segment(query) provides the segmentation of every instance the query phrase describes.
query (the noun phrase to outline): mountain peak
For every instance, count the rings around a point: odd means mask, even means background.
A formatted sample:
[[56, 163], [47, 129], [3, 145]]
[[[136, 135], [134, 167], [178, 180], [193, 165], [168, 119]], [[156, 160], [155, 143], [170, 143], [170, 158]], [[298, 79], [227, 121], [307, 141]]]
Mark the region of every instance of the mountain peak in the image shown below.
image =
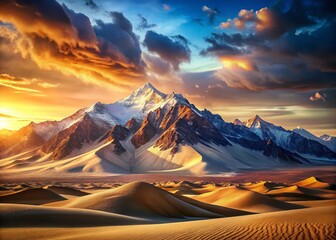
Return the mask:
[[293, 128], [293, 132], [299, 134], [304, 137], [308, 139], [314, 140], [317, 141], [319, 140], [319, 138], [313, 134], [303, 128], [299, 126], [297, 127], [294, 129]]
[[239, 125], [240, 126], [244, 124], [238, 119], [235, 119], [233, 122], [234, 125]]
[[261, 122], [264, 122], [259, 115], [256, 115], [252, 118], [247, 120], [247, 122], [245, 124], [246, 127], [253, 128], [260, 128]]
[[256, 120], [262, 120], [260, 116], [259, 115], [255, 115], [254, 118]]
[[323, 140], [324, 141], [329, 141], [335, 138], [327, 134], [324, 134], [319, 137], [319, 138]]
[[163, 98], [167, 95], [161, 92], [157, 89], [149, 82], [146, 83], [144, 85], [134, 92], [134, 93], [138, 93], [137, 95], [141, 94], [145, 94], [147, 92], [153, 92], [157, 94]]
[[150, 88], [154, 90], [155, 89], [156, 91], [156, 89], [150, 82], [146, 82], [143, 86], [142, 88]]

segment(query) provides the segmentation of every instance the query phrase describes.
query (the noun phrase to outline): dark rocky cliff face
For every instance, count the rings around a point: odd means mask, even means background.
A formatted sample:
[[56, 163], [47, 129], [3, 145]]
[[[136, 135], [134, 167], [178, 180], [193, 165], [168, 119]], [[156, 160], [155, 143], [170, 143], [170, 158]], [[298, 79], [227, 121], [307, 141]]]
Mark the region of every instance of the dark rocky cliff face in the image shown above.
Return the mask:
[[296, 151], [296, 152], [300, 153], [313, 155], [319, 157], [324, 157], [332, 159], [332, 158], [336, 158], [336, 153], [330, 150], [330, 149], [318, 142], [310, 139], [305, 138], [299, 134], [292, 132], [289, 137], [287, 143], [285, 147], [290, 150]]
[[134, 133], [140, 128], [140, 124], [135, 118], [131, 118], [125, 125], [124, 127], [128, 129], [133, 133]]
[[82, 120], [76, 123], [70, 127], [61, 131], [42, 146], [42, 151], [48, 153], [52, 152], [52, 158], [56, 160], [57, 159], [61, 159], [70, 154], [73, 150], [82, 148], [84, 144], [96, 140], [107, 132], [106, 126], [99, 126], [93, 122], [91, 118], [87, 115], [85, 115]]
[[121, 141], [124, 141], [131, 133], [131, 131], [125, 127], [124, 127], [120, 125], [115, 125], [112, 129], [105, 134], [99, 141], [100, 142], [104, 141], [105, 142], [110, 142], [115, 145], [114, 146], [113, 152], [118, 155], [122, 154], [122, 153], [126, 152], [126, 150], [121, 143]]
[[132, 140], [133, 145], [137, 148], [146, 143], [157, 134], [161, 134], [160, 135], [155, 144], [156, 147], [160, 147], [163, 151], [172, 147], [172, 153], [175, 153], [178, 149], [178, 144], [195, 144], [201, 141], [225, 146], [230, 144], [222, 135], [219, 131], [210, 121], [194, 112], [189, 106], [181, 104], [177, 104], [168, 109], [165, 114], [162, 109], [158, 109], [148, 114], [142, 123], [140, 128], [133, 137]]
[[152, 121], [150, 119], [150, 114], [152, 113], [149, 113], [143, 121], [139, 129], [133, 136], [131, 140], [132, 144], [136, 147], [134, 148], [138, 148], [143, 145], [150, 141], [154, 136], [155, 135], [157, 130], [153, 125]]
[[290, 163], [305, 164], [310, 164], [310, 162], [304, 158], [295, 153], [293, 153], [274, 144], [272, 140], [268, 140], [270, 141], [267, 141], [265, 146], [263, 150], [263, 154], [266, 156], [270, 157], [271, 156], [277, 159], [285, 160], [286, 161]]

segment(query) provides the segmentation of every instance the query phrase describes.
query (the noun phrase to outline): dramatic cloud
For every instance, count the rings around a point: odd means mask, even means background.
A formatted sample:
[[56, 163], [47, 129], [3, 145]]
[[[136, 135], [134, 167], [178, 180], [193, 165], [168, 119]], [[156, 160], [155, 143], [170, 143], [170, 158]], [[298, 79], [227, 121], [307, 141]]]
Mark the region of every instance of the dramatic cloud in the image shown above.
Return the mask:
[[147, 79], [152, 82], [159, 82], [161, 86], [163, 82], [164, 83], [169, 84], [175, 83], [177, 83], [181, 82], [181, 78], [179, 77], [178, 73], [174, 68], [172, 64], [162, 59], [161, 57], [143, 52], [142, 57], [146, 67]]
[[261, 36], [265, 38], [273, 39], [279, 37], [289, 31], [303, 27], [312, 25], [317, 23], [315, 19], [308, 16], [313, 6], [306, 6], [303, 1], [292, 1], [290, 7], [287, 11], [283, 12], [285, 1], [278, 1], [278, 5], [274, 5], [269, 8], [263, 8], [257, 11], [243, 9], [239, 11], [238, 16], [232, 20], [233, 19], [229, 19], [225, 22], [220, 23], [220, 28], [226, 28], [229, 26], [234, 26], [238, 30], [244, 30], [249, 23], [249, 28], [256, 30], [256, 35]]
[[143, 53], [142, 56], [147, 68], [147, 69], [151, 70], [148, 72], [154, 72], [161, 75], [166, 75], [171, 72], [172, 68], [172, 66], [170, 63], [163, 60], [160, 57], [153, 55], [145, 53]]
[[[139, 43], [137, 36], [133, 33], [132, 26], [131, 22], [122, 15], [124, 14], [117, 12], [111, 12], [110, 14], [113, 20], [113, 23], [105, 23], [99, 20], [97, 21], [97, 25], [94, 29], [97, 35], [100, 39], [102, 43], [101, 48], [101, 53], [104, 55], [109, 56], [109, 54], [116, 55], [122, 55], [119, 57], [124, 58], [125, 63], [132, 62], [135, 66], [140, 64], [141, 60], [141, 51]], [[118, 58], [118, 56], [113, 57]]]
[[156, 24], [149, 24], [146, 18], [144, 17], [140, 14], [138, 14], [138, 16], [140, 20], [140, 21], [137, 27], [138, 30], [145, 30], [156, 27], [158, 25]]
[[185, 62], [190, 62], [190, 50], [188, 44], [189, 43], [187, 39], [180, 35], [175, 36], [171, 38], [167, 36], [151, 31], [147, 31], [143, 44], [147, 47], [147, 49], [152, 52], [155, 53], [165, 60], [173, 65], [174, 69], [178, 70], [180, 63]]
[[[97, 21], [97, 27], [93, 28], [88, 17], [81, 13], [77, 13], [53, 0], [29, 1], [9, 0], [1, 3], [0, 12], [0, 21], [6, 22], [12, 25], [11, 33], [15, 37], [8, 38], [15, 47], [15, 51], [20, 52], [23, 57], [29, 57], [38, 64], [39, 67], [45, 69], [56, 69], [65, 74], [70, 74], [89, 82], [102, 83], [106, 83], [122, 87], [131, 84], [130, 82], [121, 82], [120, 79], [131, 79], [136, 80], [143, 75], [141, 63], [141, 52], [138, 40], [133, 32], [131, 23], [120, 13], [115, 12], [111, 13], [112, 23], [105, 23], [101, 21]], [[1, 32], [2, 38], [7, 37]]]
[[220, 11], [216, 9], [212, 9], [205, 5], [202, 7], [202, 11], [206, 13], [209, 19], [209, 23], [212, 24], [213, 24], [215, 19], [219, 12]]
[[229, 34], [223, 33], [214, 33], [205, 39], [209, 46], [201, 51], [201, 55], [209, 55], [216, 56], [223, 64], [223, 68], [216, 73], [217, 77], [233, 88], [239, 88], [259, 91], [279, 89], [316, 90], [331, 87], [336, 87], [336, 61], [335, 57], [336, 51], [336, 16], [331, 14], [325, 14], [329, 1], [323, 1], [318, 4], [302, 1], [292, 1], [283, 8], [284, 1], [278, 1], [276, 5], [256, 11], [250, 10], [241, 10], [237, 18], [224, 23], [222, 28], [234, 25], [239, 30], [244, 30], [247, 24], [251, 24], [248, 31]]
[[245, 29], [246, 23], [255, 21], [256, 18], [254, 13], [253, 10], [247, 10], [243, 9], [238, 13], [238, 17], [233, 19], [229, 19], [225, 22], [222, 22], [219, 27], [222, 28], [229, 28], [233, 26], [235, 26], [238, 30], [242, 30]]
[[316, 93], [308, 99], [310, 99], [310, 101], [316, 101], [320, 100], [324, 102], [326, 102], [327, 95], [325, 93], [319, 94], [321, 93], [317, 92]]
[[216, 33], [212, 33], [212, 35], [206, 38], [205, 37], [205, 41], [211, 45], [209, 47], [201, 51], [201, 55], [214, 55], [219, 57], [226, 56], [233, 56], [247, 54], [251, 51], [245, 47], [248, 46], [252, 47], [261, 47], [266, 48], [263, 40], [258, 38], [254, 35], [248, 35], [244, 36], [238, 33], [233, 34], [229, 35], [225, 33], [220, 34]]

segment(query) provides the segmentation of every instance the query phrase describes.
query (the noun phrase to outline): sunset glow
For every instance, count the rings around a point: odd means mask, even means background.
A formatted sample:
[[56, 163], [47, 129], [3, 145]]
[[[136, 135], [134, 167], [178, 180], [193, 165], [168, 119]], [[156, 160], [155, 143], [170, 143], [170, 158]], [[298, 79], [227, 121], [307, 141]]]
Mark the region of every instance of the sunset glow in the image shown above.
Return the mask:
[[223, 64], [224, 68], [233, 68], [238, 67], [246, 71], [250, 71], [254, 69], [252, 64], [246, 60], [240, 59], [221, 58], [221, 60]]
[[336, 181], [336, 0], [181, 0], [0, 0], [0, 238], [13, 240], [72, 239], [84, 240], [91, 239], [185, 240], [262, 239], [335, 239]]
[[[266, 0], [241, 3], [210, 1], [201, 1], [192, 5], [182, 2], [171, 3], [155, 0], [153, 4], [128, 1], [117, 3], [105, 1], [80, 1], [52, 0], [34, 4], [7, 0], [0, 6], [0, 114], [4, 115], [0, 128], [19, 129], [32, 121], [59, 120], [84, 107], [88, 107], [97, 102], [109, 103], [122, 99], [146, 82], [151, 82], [165, 92], [178, 92], [190, 97], [191, 102], [207, 109], [230, 108], [232, 114], [223, 113], [223, 117], [234, 115], [236, 109], [248, 109], [243, 117], [253, 116], [260, 107], [279, 109], [300, 106], [303, 110], [300, 116], [293, 111], [276, 110], [272, 118], [289, 130], [299, 124], [304, 125], [316, 134], [327, 133], [334, 134], [336, 127], [334, 122], [335, 102], [335, 71], [332, 60], [335, 54], [331, 44], [336, 38], [333, 33], [333, 16], [323, 12], [329, 7], [316, 6], [304, 1], [299, 11], [295, 9], [301, 4], [291, 6], [291, 1], [278, 3]], [[314, 110], [326, 114], [322, 120], [313, 115]], [[307, 13], [293, 15], [305, 8]], [[7, 108], [11, 114], [1, 110]], [[229, 117], [225, 121], [235, 120]]]

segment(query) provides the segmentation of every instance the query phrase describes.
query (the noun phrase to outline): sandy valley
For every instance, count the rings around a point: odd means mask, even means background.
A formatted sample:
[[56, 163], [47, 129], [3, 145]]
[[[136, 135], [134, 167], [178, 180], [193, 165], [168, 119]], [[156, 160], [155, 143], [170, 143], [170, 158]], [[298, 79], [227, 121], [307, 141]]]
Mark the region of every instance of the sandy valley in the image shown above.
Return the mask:
[[311, 177], [297, 181], [262, 181], [240, 182], [239, 174], [235, 182], [233, 177], [212, 179], [217, 181], [200, 180], [189, 181], [183, 180], [183, 176], [176, 176], [176, 180], [157, 181], [159, 177], [152, 176], [156, 181], [133, 181], [136, 176], [126, 181], [96, 181], [92, 180], [69, 181], [58, 179], [54, 179], [19, 182], [6, 182], [2, 181], [0, 193], [1, 239], [336, 239], [336, 189], [332, 182], [323, 181], [317, 177]]

